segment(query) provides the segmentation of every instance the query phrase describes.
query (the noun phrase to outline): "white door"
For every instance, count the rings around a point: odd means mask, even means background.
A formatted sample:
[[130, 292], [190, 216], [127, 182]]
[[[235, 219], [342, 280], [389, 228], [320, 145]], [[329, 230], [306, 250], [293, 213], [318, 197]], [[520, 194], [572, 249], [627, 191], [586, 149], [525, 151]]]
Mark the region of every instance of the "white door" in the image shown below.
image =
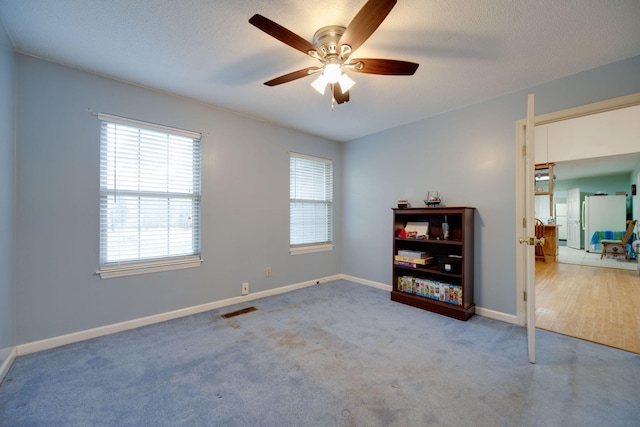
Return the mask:
[[[527, 107], [526, 144], [526, 156], [525, 178], [526, 186], [525, 190], [526, 204], [526, 220], [528, 236], [534, 236], [534, 200], [535, 196], [534, 181], [535, 168], [534, 161], [535, 157], [534, 104], [534, 95], [529, 93]], [[527, 313], [527, 327], [528, 345], [529, 363], [535, 363], [535, 295], [535, 247], [531, 245], [527, 245], [527, 254], [525, 263], [526, 273]]]
[[517, 211], [523, 215], [518, 220], [518, 239], [520, 246], [518, 253], [518, 258], [524, 267], [523, 269], [517, 266], [518, 281], [524, 284], [524, 301], [525, 315], [523, 320], [527, 325], [529, 363], [535, 363], [535, 247], [536, 241], [534, 231], [535, 218], [534, 213], [534, 177], [535, 169], [534, 162], [535, 156], [534, 117], [534, 96], [530, 93], [527, 104], [527, 118], [525, 123], [519, 122], [517, 126], [518, 164], [519, 175], [516, 197], [519, 206]]
[[581, 215], [580, 192], [579, 188], [567, 189], [567, 246], [576, 249], [581, 249]]

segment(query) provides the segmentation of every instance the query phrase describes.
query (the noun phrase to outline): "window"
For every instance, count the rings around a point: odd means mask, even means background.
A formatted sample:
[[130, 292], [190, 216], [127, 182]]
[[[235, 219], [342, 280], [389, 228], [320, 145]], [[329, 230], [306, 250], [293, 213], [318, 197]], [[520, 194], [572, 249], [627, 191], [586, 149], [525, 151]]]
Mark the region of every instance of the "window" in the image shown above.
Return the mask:
[[200, 251], [200, 157], [201, 134], [107, 115], [102, 113], [97, 116], [101, 122], [100, 152], [100, 268], [98, 272], [102, 278], [115, 277], [198, 266], [201, 262]]
[[332, 250], [332, 231], [333, 167], [332, 161], [303, 155], [295, 153], [290, 153], [290, 253], [295, 254]]

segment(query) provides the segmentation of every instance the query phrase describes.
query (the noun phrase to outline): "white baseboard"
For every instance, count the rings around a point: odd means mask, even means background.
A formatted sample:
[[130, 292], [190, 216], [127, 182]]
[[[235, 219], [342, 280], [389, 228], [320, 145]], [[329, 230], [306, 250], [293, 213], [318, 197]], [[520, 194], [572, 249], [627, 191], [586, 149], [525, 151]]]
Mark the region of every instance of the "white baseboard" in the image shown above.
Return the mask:
[[[4, 369], [8, 370], [16, 356], [20, 356], [61, 346], [94, 338], [170, 320], [204, 312], [236, 304], [255, 300], [337, 280], [346, 280], [365, 285], [390, 292], [392, 289], [390, 285], [343, 274], [338, 274], [269, 290], [212, 302], [204, 304], [141, 318], [54, 337], [47, 339], [21, 344], [15, 347], [0, 368], [0, 378], [7, 374]], [[477, 307], [475, 314], [509, 323], [518, 324], [516, 316]]]
[[0, 354], [0, 360], [2, 363], [0, 366], [0, 383], [1, 385], [13, 363], [18, 354], [16, 346], [8, 349], [6, 356]]
[[[514, 324], [519, 324], [517, 316], [491, 310], [476, 306], [475, 310], [476, 314], [481, 316]], [[381, 283], [359, 278], [357, 277], [342, 274], [340, 279], [342, 279], [362, 284], [374, 287], [383, 290], [391, 292], [392, 286]]]
[[346, 280], [373, 287], [390, 292], [393, 288], [389, 285], [364, 279], [352, 276], [342, 274], [340, 278]]
[[94, 338], [170, 320], [216, 309], [240, 303], [247, 302], [319, 284], [326, 283], [339, 279], [341, 275], [335, 275], [281, 287], [274, 289], [231, 298], [159, 314], [95, 328], [37, 341], [21, 344], [16, 347], [18, 356], [24, 355], [57, 347]]
[[476, 306], [476, 314], [485, 317], [509, 323], [518, 325], [519, 324], [517, 316], [488, 309]]

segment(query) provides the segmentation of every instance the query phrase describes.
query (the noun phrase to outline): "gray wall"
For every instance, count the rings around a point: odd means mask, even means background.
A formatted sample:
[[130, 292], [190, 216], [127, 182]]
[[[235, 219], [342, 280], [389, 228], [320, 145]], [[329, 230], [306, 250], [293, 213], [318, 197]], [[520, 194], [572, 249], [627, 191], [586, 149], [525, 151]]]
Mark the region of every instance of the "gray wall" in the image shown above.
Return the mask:
[[0, 365], [6, 360], [12, 348], [16, 344], [15, 327], [16, 318], [14, 268], [14, 235], [13, 231], [15, 204], [14, 132], [15, 110], [14, 70], [15, 62], [15, 57], [12, 46], [4, 29], [0, 23], [0, 95], [0, 149], [0, 294]]
[[[17, 341], [23, 343], [238, 296], [243, 282], [249, 282], [252, 293], [340, 273], [341, 246], [342, 148], [340, 144], [254, 120], [182, 98], [167, 95], [17, 54]], [[205, 133], [203, 141], [202, 200], [202, 247], [203, 265], [199, 268], [104, 280], [94, 274], [98, 267], [99, 122], [86, 111], [93, 110]], [[289, 150], [335, 160], [335, 249], [330, 252], [292, 256], [288, 254], [289, 218]], [[273, 277], [265, 277], [266, 266], [272, 267]]]
[[640, 91], [640, 57], [635, 57], [482, 103], [349, 142], [344, 148], [344, 222], [343, 273], [391, 285], [392, 220], [391, 208], [395, 206], [398, 198], [408, 198], [413, 206], [420, 206], [427, 190], [434, 189], [441, 191], [445, 205], [476, 207], [475, 288], [475, 301], [478, 306], [503, 313], [516, 315], [515, 200], [515, 123], [526, 116], [527, 93], [534, 93], [536, 97], [536, 114], [542, 114], [629, 94]]
[[[526, 115], [526, 90], [354, 141], [343, 145], [261, 122], [178, 97], [174, 97], [24, 56], [15, 54], [17, 87], [16, 164], [12, 166], [12, 101], [1, 100], [2, 137], [1, 156], [3, 179], [17, 174], [16, 188], [3, 182], [0, 195], [17, 201], [0, 213], [1, 248], [12, 250], [11, 224], [15, 225], [16, 256], [0, 280], [0, 290], [17, 302], [1, 310], [13, 326], [0, 328], [0, 348], [219, 300], [240, 295], [240, 282], [250, 281], [252, 293], [340, 273], [391, 284], [391, 209], [399, 198], [408, 197], [413, 205], [420, 205], [427, 189], [438, 189], [443, 195], [445, 204], [476, 206], [476, 302], [480, 307], [515, 315], [515, 122]], [[94, 273], [98, 266], [98, 197], [99, 133], [97, 120], [87, 113], [89, 109], [206, 133], [203, 143], [203, 267], [192, 269], [101, 281]], [[334, 159], [335, 163], [335, 251], [296, 256], [288, 255], [288, 150]], [[640, 91], [640, 56], [535, 87], [537, 114], [541, 114]], [[0, 66], [11, 70], [14, 55], [2, 53]], [[0, 85], [11, 88], [12, 78], [3, 73]], [[273, 277], [265, 278], [266, 266], [273, 268]]]

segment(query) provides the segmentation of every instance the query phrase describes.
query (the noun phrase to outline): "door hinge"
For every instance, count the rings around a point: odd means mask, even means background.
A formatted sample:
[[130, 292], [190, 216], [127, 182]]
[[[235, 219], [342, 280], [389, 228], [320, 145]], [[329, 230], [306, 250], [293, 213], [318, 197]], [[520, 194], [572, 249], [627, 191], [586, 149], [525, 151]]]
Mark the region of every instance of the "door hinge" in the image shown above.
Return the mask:
[[522, 221], [522, 228], [526, 228], [527, 227], [527, 223], [526, 218], [523, 218]]
[[523, 145], [521, 151], [522, 151], [522, 155], [525, 156], [527, 152], [526, 147], [526, 145]]
[[527, 292], [525, 291], [523, 291], [523, 299], [526, 303], [527, 299]]

